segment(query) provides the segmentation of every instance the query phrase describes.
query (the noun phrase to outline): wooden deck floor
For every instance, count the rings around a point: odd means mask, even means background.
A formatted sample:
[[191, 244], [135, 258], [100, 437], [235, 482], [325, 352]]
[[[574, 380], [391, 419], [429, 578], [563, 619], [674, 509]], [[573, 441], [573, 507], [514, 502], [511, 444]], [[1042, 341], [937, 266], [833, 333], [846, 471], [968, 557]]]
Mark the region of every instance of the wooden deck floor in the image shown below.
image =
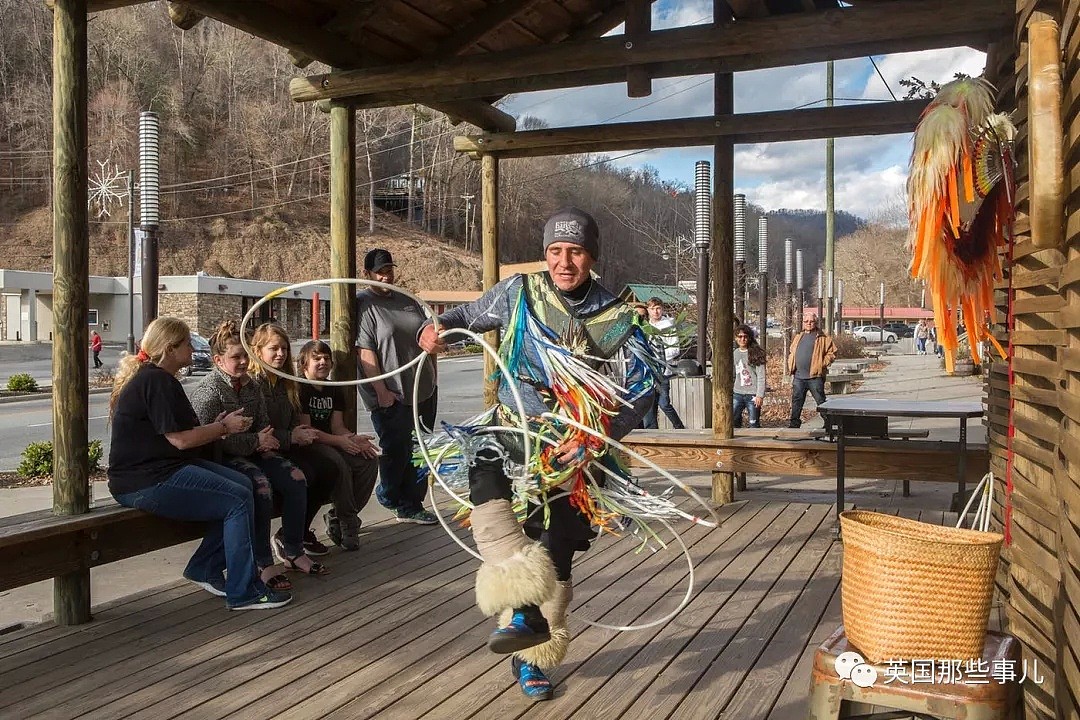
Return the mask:
[[[558, 693], [552, 702], [534, 704], [524, 700], [511, 677], [507, 660], [487, 651], [483, 643], [492, 624], [474, 608], [473, 581], [476, 564], [438, 528], [380, 523], [366, 530], [362, 552], [330, 556], [332, 574], [325, 578], [295, 577], [295, 602], [280, 611], [228, 613], [217, 598], [182, 582], [99, 608], [92, 624], [67, 629], [43, 625], [0, 637], [0, 717], [9, 718], [338, 718], [684, 718], [803, 719], [812, 650], [840, 623], [839, 588], [842, 546], [832, 539], [832, 506], [748, 501], [726, 506], [720, 529], [691, 528], [682, 535], [695, 560], [694, 596], [688, 607], [668, 624], [643, 631], [618, 633], [592, 628], [572, 618], [573, 643], [566, 661], [554, 675]], [[587, 618], [618, 625], [651, 620], [676, 607], [686, 589], [687, 565], [677, 551], [637, 553], [635, 542], [603, 540], [576, 563], [574, 611]], [[941, 523], [943, 513], [927, 513], [925, 520]]]

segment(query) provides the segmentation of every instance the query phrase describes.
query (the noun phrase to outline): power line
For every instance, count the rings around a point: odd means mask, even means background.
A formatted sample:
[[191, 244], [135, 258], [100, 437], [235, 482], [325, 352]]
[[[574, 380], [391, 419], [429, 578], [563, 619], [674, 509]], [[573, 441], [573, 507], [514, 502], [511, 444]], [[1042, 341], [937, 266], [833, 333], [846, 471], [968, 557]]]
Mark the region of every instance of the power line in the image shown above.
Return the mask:
[[898, 101], [896, 96], [888, 82], [885, 78], [876, 62], [872, 56], [868, 56], [868, 58], [880, 78], [885, 85], [893, 101]]

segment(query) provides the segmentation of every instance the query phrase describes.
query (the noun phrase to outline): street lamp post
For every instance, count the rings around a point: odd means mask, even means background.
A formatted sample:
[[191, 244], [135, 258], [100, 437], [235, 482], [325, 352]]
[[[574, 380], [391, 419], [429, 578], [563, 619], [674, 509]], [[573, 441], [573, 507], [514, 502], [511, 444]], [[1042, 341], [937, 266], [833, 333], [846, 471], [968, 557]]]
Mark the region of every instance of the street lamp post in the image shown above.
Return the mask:
[[880, 328], [880, 342], [884, 346], [885, 338], [884, 322], [885, 316], [885, 283], [881, 282], [880, 287], [879, 306]]
[[768, 309], [768, 222], [766, 217], [760, 217], [759, 222], [758, 236], [759, 305], [759, 342], [762, 348], [767, 348]]

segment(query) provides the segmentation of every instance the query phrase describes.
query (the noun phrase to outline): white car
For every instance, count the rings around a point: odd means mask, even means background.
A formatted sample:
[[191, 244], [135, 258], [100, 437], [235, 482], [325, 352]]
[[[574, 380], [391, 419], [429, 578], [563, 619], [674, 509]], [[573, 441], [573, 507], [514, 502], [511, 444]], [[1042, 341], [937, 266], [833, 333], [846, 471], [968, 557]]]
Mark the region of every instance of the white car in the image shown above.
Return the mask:
[[888, 330], [883, 333], [880, 326], [873, 325], [857, 326], [852, 330], [852, 335], [863, 344], [870, 342], [881, 342], [882, 338], [886, 343], [896, 343], [898, 340], [896, 333]]

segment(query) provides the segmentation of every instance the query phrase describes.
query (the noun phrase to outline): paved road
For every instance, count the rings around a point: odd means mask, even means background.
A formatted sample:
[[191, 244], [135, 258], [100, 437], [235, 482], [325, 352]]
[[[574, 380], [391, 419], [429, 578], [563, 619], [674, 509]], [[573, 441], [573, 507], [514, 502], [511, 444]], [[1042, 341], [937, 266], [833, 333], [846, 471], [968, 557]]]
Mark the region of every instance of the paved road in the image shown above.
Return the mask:
[[[0, 404], [0, 471], [12, 471], [18, 465], [22, 451], [30, 442], [52, 440], [52, 404], [51, 397], [14, 403]], [[483, 374], [483, 363], [480, 357], [463, 358], [451, 358], [440, 361], [440, 385], [439, 420], [452, 423], [461, 422], [483, 410], [481, 386]], [[107, 422], [108, 394], [90, 395], [90, 409], [89, 438], [101, 440], [105, 446], [105, 458], [108, 452], [109, 434]], [[361, 431], [372, 432], [367, 412], [360, 412], [359, 427]], [[186, 386], [189, 390], [195, 384], [190, 380]], [[44, 360], [39, 362], [47, 365], [48, 361]]]

